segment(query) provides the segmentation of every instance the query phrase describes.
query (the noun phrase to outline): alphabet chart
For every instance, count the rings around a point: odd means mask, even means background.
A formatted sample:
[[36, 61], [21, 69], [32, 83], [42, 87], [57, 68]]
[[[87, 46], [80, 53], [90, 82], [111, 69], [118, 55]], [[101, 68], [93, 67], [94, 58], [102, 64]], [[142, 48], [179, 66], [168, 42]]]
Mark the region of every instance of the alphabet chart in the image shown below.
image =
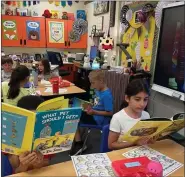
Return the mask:
[[114, 173], [112, 170], [111, 166], [111, 162], [109, 158], [106, 153], [98, 153], [96, 154], [91, 154], [85, 155], [73, 156], [71, 157], [73, 162], [73, 163], [77, 176], [102, 176], [111, 177], [115, 177]]
[[151, 160], [158, 161], [162, 164], [163, 168], [163, 176], [167, 176], [178, 169], [183, 166], [183, 164], [179, 162], [175, 161], [177, 160], [172, 159], [165, 155], [157, 151], [146, 146], [142, 146], [131, 150], [127, 152], [122, 154], [124, 156], [127, 158], [134, 158], [144, 156], [148, 157]]

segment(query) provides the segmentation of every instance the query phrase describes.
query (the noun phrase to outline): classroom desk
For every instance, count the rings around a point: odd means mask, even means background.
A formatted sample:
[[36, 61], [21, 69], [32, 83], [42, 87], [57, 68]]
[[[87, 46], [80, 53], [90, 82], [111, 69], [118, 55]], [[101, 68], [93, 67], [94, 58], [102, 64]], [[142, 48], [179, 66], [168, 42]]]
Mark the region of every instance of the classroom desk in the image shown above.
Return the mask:
[[[36, 91], [39, 91], [41, 96], [58, 96], [63, 95], [76, 94], [85, 93], [86, 91], [76, 86], [72, 83], [68, 81], [66, 82], [68, 82], [72, 85], [70, 87], [66, 87], [62, 89], [67, 89], [67, 92], [60, 93], [58, 94], [54, 94], [51, 92], [45, 92], [46, 88], [51, 87], [52, 89], [52, 85], [48, 86], [43, 84], [40, 83], [42, 82], [39, 82], [37, 88], [36, 86]], [[67, 81], [65, 80], [64, 80], [65, 82]]]
[[[72, 161], [69, 161], [65, 162], [53, 165], [36, 170], [34, 170], [27, 172], [11, 175], [12, 176], [76, 176]], [[178, 144], [171, 140], [167, 139], [166, 140], [162, 140], [157, 142], [154, 144], [150, 145], [150, 147], [166, 155], [171, 158], [176, 160], [184, 164], [184, 147]], [[114, 151], [107, 153], [111, 161], [123, 159], [122, 153], [126, 152], [136, 147], [129, 147], [131, 148], [127, 148], [120, 150]], [[184, 176], [184, 166], [182, 167], [170, 175], [168, 176], [175, 177], [180, 177]]]

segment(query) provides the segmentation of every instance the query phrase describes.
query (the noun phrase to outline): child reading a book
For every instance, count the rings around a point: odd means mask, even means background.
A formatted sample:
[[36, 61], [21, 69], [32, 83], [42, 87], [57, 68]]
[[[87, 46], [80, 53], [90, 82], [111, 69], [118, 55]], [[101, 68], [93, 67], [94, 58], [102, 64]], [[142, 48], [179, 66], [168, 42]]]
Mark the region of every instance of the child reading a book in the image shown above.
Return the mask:
[[[91, 72], [90, 71], [89, 78], [91, 84], [91, 88], [95, 89], [95, 93], [94, 106], [92, 107], [89, 106], [86, 110], [87, 111], [83, 112], [80, 120], [80, 123], [87, 124], [98, 125], [102, 125], [102, 126], [107, 124], [110, 122], [112, 114], [113, 114], [113, 99], [112, 94], [110, 90], [106, 85], [105, 82], [105, 75], [103, 70], [96, 70]], [[72, 147], [71, 155], [74, 155], [79, 153], [82, 151], [83, 142], [82, 141], [79, 128], [78, 129], [75, 135], [75, 140], [73, 148]], [[86, 148], [83, 149], [84, 151]]]
[[43, 60], [39, 61], [39, 68], [38, 66], [39, 71], [38, 80], [43, 80], [41, 79], [48, 80], [53, 77], [59, 76], [59, 75], [58, 71], [53, 71], [52, 73], [50, 66], [49, 60], [45, 59], [41, 59]]
[[[8, 159], [11, 166], [15, 174], [16, 173], [22, 172], [37, 168], [40, 168], [44, 166], [47, 166], [49, 162], [47, 158], [44, 158], [44, 157], [41, 153], [37, 151], [32, 151], [34, 152], [25, 152], [21, 154], [18, 157], [17, 155], [7, 154]], [[17, 106], [19, 107], [33, 111], [35, 111], [39, 104], [40, 106], [40, 104], [45, 101], [40, 97], [38, 96], [29, 95], [23, 97], [18, 101]]]
[[14, 69], [11, 75], [10, 81], [8, 82], [4, 82], [2, 83], [2, 87], [3, 101], [8, 104], [10, 104], [16, 106], [18, 101], [19, 100], [24, 96], [29, 95], [29, 91], [23, 86], [29, 81], [30, 73], [29, 69], [26, 66], [22, 65], [21, 65]]
[[114, 114], [110, 124], [110, 130], [108, 140], [108, 144], [109, 148], [113, 150], [120, 149], [136, 145], [142, 145], [150, 142], [151, 141], [147, 138], [143, 138], [139, 140], [139, 141], [135, 143], [125, 142], [120, 142], [119, 139], [120, 135], [122, 135], [126, 133], [140, 120], [145, 119], [149, 119], [150, 117], [148, 113], [144, 111], [145, 108], [148, 102], [149, 96], [149, 87], [146, 81], [141, 79], [137, 79], [135, 80], [134, 80], [129, 83], [125, 93], [125, 101], [127, 102], [127, 106], [116, 114]]
[[12, 69], [13, 63], [12, 58], [8, 57], [9, 56], [6, 56], [2, 57], [2, 66], [3, 70], [1, 72], [1, 82], [8, 81], [10, 78], [12, 73]]

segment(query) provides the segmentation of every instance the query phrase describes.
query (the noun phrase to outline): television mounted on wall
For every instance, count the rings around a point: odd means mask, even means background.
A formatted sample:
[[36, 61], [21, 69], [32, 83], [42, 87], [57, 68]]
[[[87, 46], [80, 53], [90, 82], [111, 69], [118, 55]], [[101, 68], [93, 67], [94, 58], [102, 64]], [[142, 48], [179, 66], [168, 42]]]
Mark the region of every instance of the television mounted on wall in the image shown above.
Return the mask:
[[162, 8], [162, 13], [160, 31], [159, 36], [157, 53], [156, 58], [155, 68], [152, 89], [172, 97], [174, 97], [180, 100], [185, 101], [185, 44], [185, 15], [185, 2], [175, 2], [177, 3], [172, 3]]

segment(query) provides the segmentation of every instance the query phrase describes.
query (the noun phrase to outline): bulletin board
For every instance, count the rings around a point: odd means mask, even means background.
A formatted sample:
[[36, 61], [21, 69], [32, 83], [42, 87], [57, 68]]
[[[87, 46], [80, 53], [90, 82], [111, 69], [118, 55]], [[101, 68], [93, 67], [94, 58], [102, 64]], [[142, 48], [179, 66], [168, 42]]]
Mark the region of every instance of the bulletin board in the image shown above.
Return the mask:
[[[138, 2], [127, 5], [124, 5], [121, 10], [120, 14], [120, 18], [122, 31], [121, 43], [128, 43], [130, 47], [127, 47], [127, 50], [131, 56], [133, 61], [133, 63], [137, 63], [140, 67], [146, 71], [150, 71], [152, 56], [153, 44], [156, 26], [155, 21], [155, 8], [157, 4], [157, 2], [153, 2], [137, 3]], [[127, 65], [127, 61], [126, 56], [122, 51], [121, 58], [121, 64], [126, 67]]]

